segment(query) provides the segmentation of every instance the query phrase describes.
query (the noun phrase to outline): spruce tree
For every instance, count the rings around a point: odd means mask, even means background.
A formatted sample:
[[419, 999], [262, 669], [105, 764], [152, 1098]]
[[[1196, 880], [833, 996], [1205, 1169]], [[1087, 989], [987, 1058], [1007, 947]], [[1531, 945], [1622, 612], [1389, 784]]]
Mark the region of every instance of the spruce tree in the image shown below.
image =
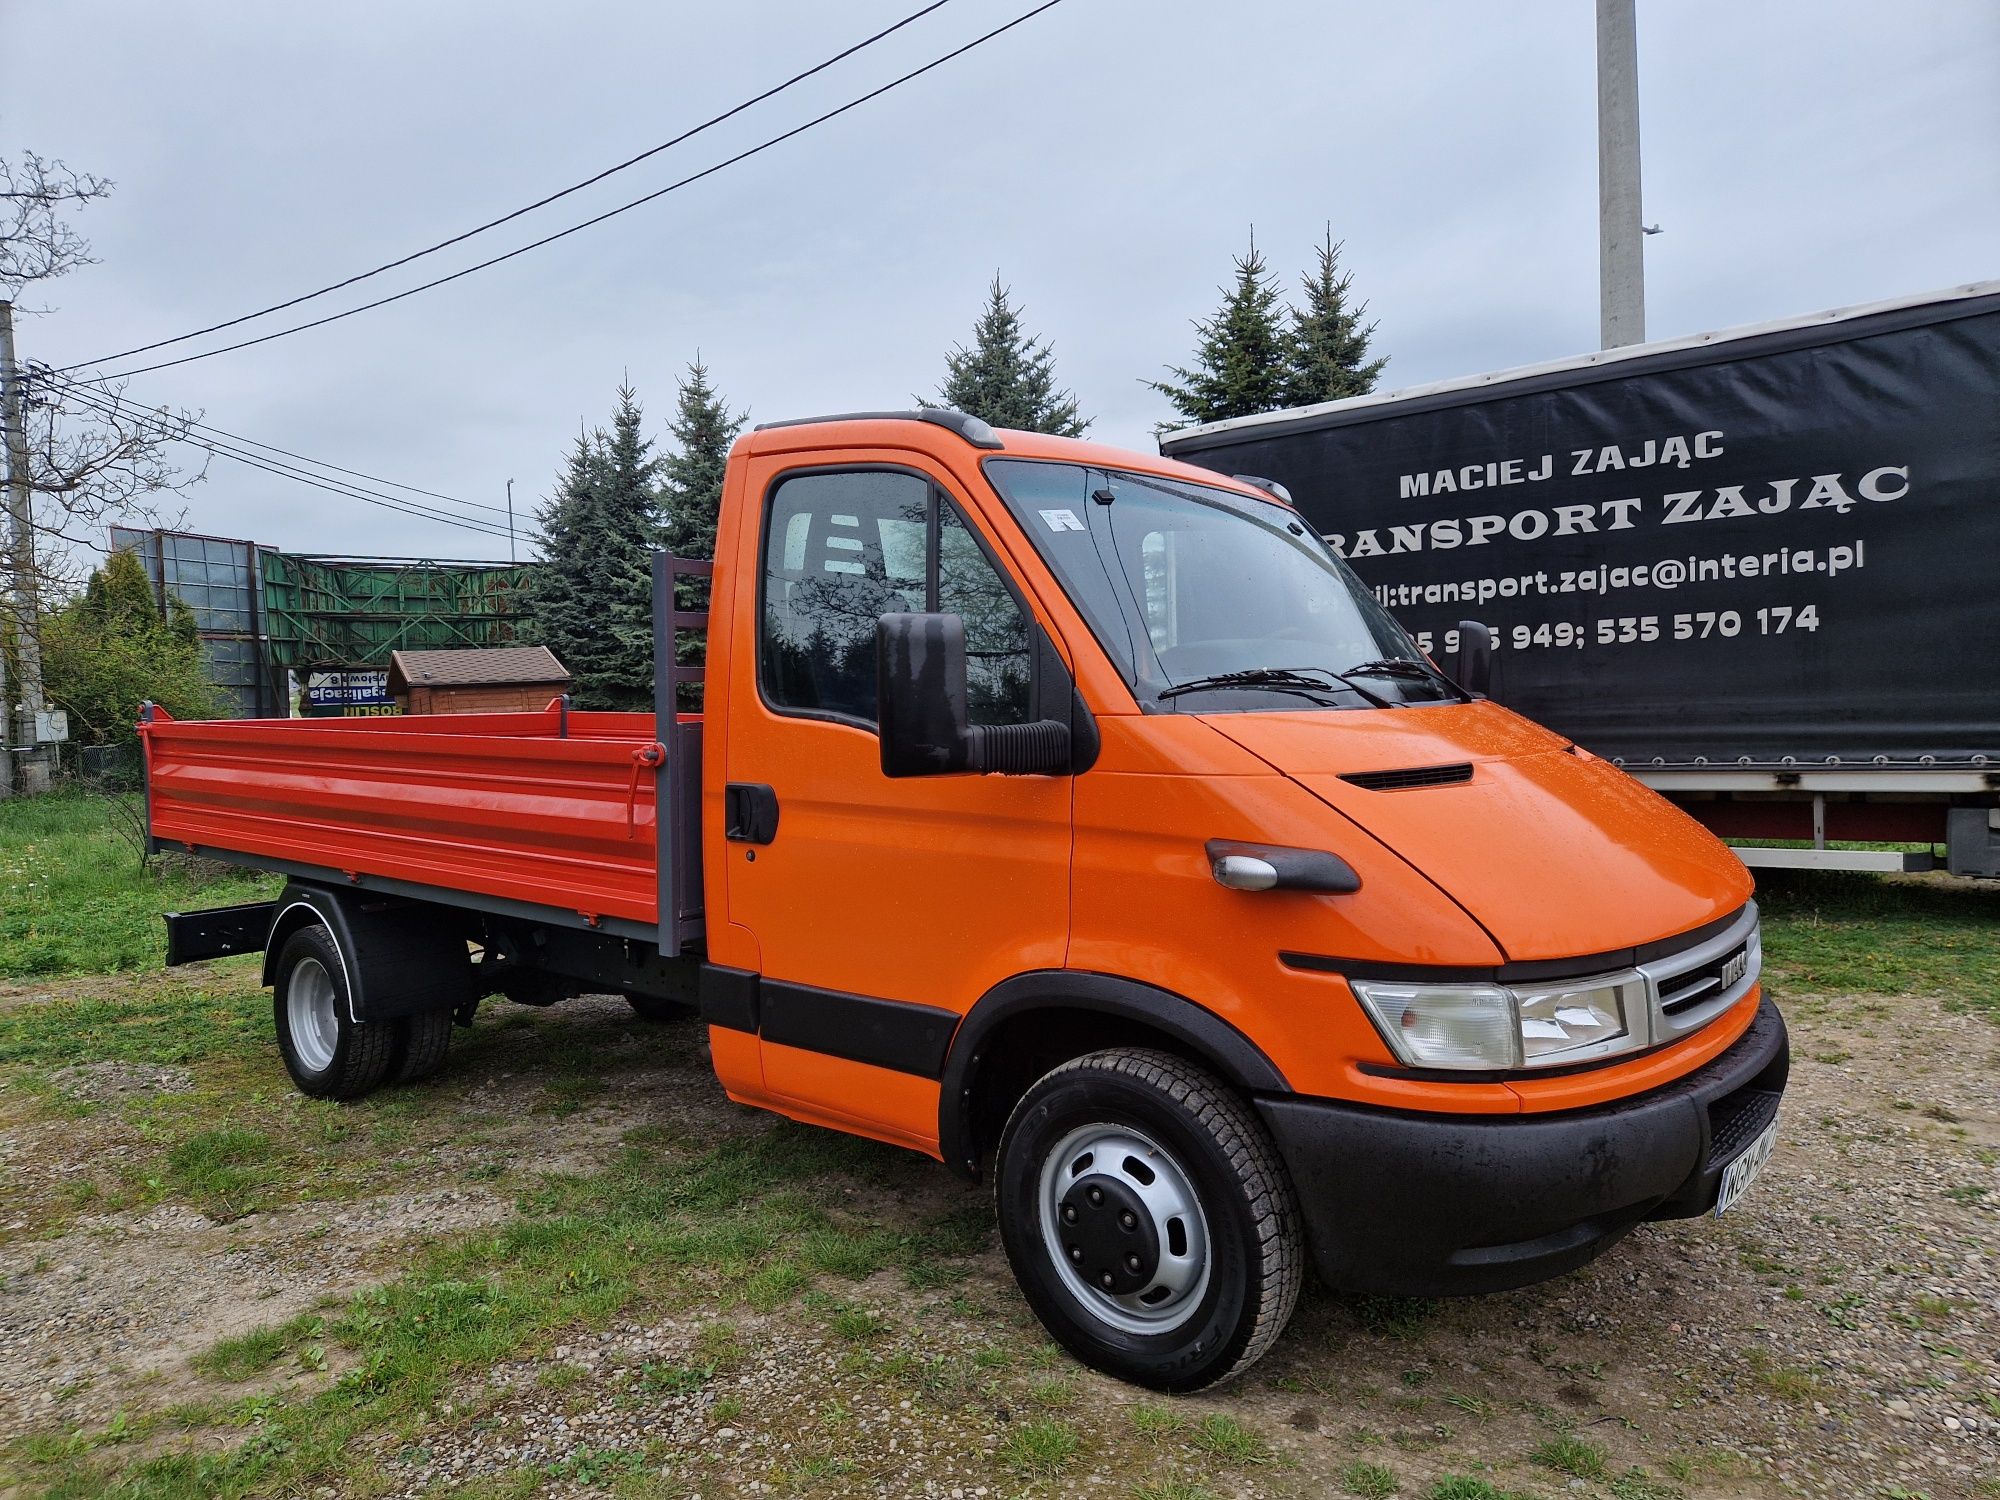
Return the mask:
[[[1028, 337], [1022, 329], [1020, 311], [1011, 305], [1010, 292], [995, 272], [984, 311], [976, 323], [971, 347], [958, 346], [946, 355], [947, 376], [938, 389], [938, 404], [981, 418], [993, 426], [1070, 437], [1082, 436], [1091, 421], [1080, 417], [1078, 402], [1071, 391], [1056, 387], [1052, 352], [1043, 341]], [[930, 405], [922, 396], [914, 398], [921, 404]]]
[[1387, 358], [1367, 358], [1375, 323], [1363, 324], [1368, 304], [1350, 302], [1352, 274], [1340, 271], [1339, 256], [1344, 243], [1333, 241], [1329, 224], [1324, 242], [1317, 250], [1317, 267], [1302, 278], [1306, 306], [1293, 309], [1289, 360], [1283, 405], [1300, 406], [1367, 394], [1373, 390]]
[[[710, 382], [708, 369], [697, 354], [679, 383], [676, 412], [669, 428], [674, 445], [661, 460], [662, 494], [666, 517], [665, 545], [678, 557], [707, 560], [713, 558], [728, 453], [748, 414], [730, 412], [727, 402]], [[685, 666], [702, 662], [706, 643], [700, 632], [690, 631], [678, 637], [676, 661]], [[682, 584], [676, 604], [684, 610], [706, 609], [709, 595], [699, 580]], [[700, 685], [684, 687], [677, 708], [697, 712], [702, 706]]]
[[534, 573], [530, 599], [536, 633], [572, 673], [578, 706], [600, 709], [644, 709], [652, 702], [651, 553], [662, 535], [657, 458], [641, 432], [643, 412], [630, 385], [620, 385], [611, 431], [580, 436], [554, 497], [536, 514], [544, 563]]
[[708, 369], [697, 354], [679, 383], [676, 412], [669, 428], [674, 445], [660, 460], [662, 499], [666, 521], [665, 543], [675, 555], [688, 558], [713, 558], [727, 455], [748, 414], [730, 414], [728, 404], [710, 383]]
[[1235, 259], [1235, 286], [1223, 289], [1224, 301], [1213, 317], [1195, 322], [1199, 337], [1192, 367], [1169, 367], [1173, 380], [1146, 382], [1167, 397], [1186, 424], [1203, 423], [1275, 410], [1286, 404], [1290, 340], [1282, 323], [1279, 292], [1255, 243], [1253, 232], [1248, 253]]
[[606, 523], [599, 598], [604, 630], [614, 644], [610, 661], [590, 690], [590, 704], [623, 709], [650, 708], [653, 700], [652, 554], [663, 539], [664, 523], [659, 486], [659, 464], [652, 441], [641, 436], [643, 414], [632, 386], [622, 382], [605, 451], [603, 501]]
[[596, 670], [598, 645], [590, 606], [592, 542], [599, 524], [597, 501], [603, 441], [602, 433], [580, 432], [553, 494], [537, 512], [538, 545], [543, 559], [528, 575], [529, 619], [525, 634], [548, 646], [576, 679], [579, 696], [584, 678]]

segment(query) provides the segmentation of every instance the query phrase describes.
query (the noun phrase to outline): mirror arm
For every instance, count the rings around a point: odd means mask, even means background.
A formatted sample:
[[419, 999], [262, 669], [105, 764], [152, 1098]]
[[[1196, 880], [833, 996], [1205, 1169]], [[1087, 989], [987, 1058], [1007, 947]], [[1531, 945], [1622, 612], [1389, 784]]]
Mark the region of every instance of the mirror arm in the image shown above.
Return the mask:
[[1002, 725], [975, 725], [969, 727], [969, 770], [991, 774], [1038, 775], [1057, 774], [1067, 769], [1071, 760], [1071, 733], [1069, 725], [1058, 720], [1041, 720], [1018, 724]]

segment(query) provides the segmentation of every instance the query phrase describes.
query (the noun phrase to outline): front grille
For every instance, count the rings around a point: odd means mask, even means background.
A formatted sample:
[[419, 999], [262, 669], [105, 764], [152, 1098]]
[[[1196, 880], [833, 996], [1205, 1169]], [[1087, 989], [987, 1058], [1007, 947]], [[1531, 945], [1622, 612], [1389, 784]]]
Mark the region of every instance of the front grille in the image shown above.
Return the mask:
[[1711, 1168], [1732, 1160], [1771, 1123], [1778, 1111], [1781, 1095], [1776, 1092], [1753, 1088], [1745, 1088], [1713, 1104], [1709, 1109], [1711, 1140], [1707, 1161]]
[[1703, 928], [1711, 934], [1691, 945], [1657, 958], [1642, 958], [1637, 967], [1653, 989], [1653, 1040], [1657, 1043], [1688, 1035], [1707, 1025], [1751, 991], [1761, 971], [1761, 948], [1756, 904], [1751, 901], [1719, 931]]
[[1663, 981], [1660, 988], [1660, 1009], [1666, 1015], [1675, 1016], [1732, 988], [1748, 972], [1748, 947], [1746, 943], [1738, 945], [1727, 953], [1696, 968]]
[[1434, 766], [1343, 774], [1341, 779], [1362, 788], [1375, 791], [1396, 791], [1468, 782], [1474, 773], [1470, 762]]

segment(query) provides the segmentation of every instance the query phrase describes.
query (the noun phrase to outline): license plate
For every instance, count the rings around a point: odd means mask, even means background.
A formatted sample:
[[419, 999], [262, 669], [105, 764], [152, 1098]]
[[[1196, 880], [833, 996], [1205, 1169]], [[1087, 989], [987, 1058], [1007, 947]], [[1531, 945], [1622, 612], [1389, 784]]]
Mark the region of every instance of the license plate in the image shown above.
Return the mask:
[[1778, 1122], [1775, 1117], [1770, 1125], [1736, 1158], [1725, 1168], [1714, 1212], [1718, 1217], [1733, 1208], [1753, 1183], [1773, 1153], [1777, 1140]]

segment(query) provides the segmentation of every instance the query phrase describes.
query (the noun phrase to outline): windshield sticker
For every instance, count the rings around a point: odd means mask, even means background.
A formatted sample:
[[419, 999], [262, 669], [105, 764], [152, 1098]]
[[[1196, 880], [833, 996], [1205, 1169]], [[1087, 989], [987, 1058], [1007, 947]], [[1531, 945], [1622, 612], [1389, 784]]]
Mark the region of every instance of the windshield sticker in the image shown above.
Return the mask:
[[1081, 532], [1086, 530], [1085, 526], [1074, 510], [1064, 508], [1060, 509], [1043, 509], [1038, 512], [1051, 532], [1075, 531]]

